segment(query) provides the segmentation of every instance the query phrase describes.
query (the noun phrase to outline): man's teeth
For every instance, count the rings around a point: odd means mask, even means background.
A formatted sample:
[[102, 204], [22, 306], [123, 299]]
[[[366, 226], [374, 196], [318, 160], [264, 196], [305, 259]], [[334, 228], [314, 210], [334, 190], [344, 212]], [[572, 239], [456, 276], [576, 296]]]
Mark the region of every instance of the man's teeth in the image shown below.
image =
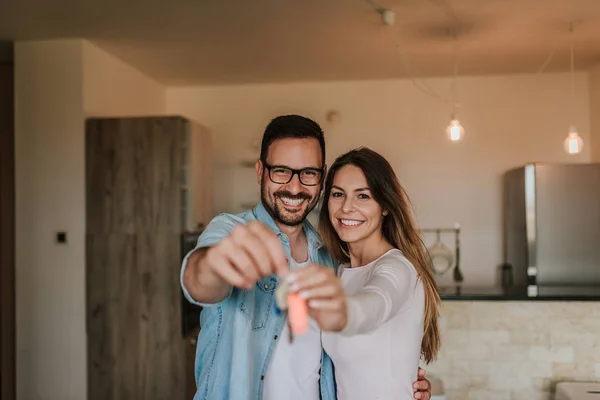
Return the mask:
[[348, 220], [342, 219], [340, 220], [343, 225], [350, 226], [355, 226], [359, 225], [363, 223], [363, 221]]
[[292, 199], [281, 197], [282, 202], [287, 205], [293, 206], [297, 206], [301, 204], [304, 200], [305, 199]]

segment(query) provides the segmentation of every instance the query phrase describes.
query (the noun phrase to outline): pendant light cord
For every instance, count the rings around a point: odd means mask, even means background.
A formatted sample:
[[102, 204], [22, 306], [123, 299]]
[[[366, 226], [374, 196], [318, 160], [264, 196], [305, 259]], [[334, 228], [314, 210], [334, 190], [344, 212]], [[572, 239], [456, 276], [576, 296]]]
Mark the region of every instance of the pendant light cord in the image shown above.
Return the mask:
[[453, 106], [452, 117], [454, 119], [456, 115], [457, 101], [456, 90], [458, 70], [458, 44], [456, 28], [455, 26], [453, 29], [453, 69], [452, 92], [451, 97], [452, 95], [452, 102]]
[[[574, 104], [574, 40], [573, 36], [574, 26], [572, 21], [570, 27], [570, 104], [573, 111], [575, 109]], [[572, 116], [575, 117], [575, 115]]]

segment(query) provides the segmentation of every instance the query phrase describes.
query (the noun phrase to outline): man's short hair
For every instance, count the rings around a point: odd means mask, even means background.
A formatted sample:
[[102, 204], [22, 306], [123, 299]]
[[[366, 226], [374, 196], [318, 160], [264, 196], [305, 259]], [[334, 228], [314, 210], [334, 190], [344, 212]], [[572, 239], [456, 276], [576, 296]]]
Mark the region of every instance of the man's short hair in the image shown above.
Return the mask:
[[275, 118], [267, 125], [263, 137], [261, 146], [260, 159], [266, 161], [269, 147], [275, 140], [287, 138], [313, 138], [319, 141], [322, 155], [322, 164], [325, 164], [325, 143], [323, 130], [318, 123], [306, 117], [298, 115], [283, 115]]

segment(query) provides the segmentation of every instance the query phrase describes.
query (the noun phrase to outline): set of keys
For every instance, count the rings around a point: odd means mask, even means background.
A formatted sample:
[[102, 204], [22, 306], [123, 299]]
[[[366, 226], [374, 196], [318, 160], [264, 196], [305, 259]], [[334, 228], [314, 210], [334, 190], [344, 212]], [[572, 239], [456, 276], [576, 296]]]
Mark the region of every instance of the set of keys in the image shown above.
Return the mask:
[[275, 300], [277, 309], [281, 312], [285, 313], [286, 320], [288, 327], [289, 336], [288, 338], [290, 343], [293, 343], [294, 335], [307, 333], [309, 323], [308, 318], [308, 308], [305, 300], [299, 296], [299, 294], [295, 292], [290, 292], [288, 283], [281, 279], [275, 291]]

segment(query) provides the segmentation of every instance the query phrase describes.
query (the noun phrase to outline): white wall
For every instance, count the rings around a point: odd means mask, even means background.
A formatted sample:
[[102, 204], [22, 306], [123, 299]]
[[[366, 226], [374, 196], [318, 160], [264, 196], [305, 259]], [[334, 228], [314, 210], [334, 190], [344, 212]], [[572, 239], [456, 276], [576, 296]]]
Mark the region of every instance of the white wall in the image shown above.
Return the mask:
[[164, 114], [165, 106], [165, 88], [129, 65], [98, 47], [91, 42], [83, 41], [83, 72], [84, 110], [87, 116], [125, 116], [158, 115]]
[[[563, 162], [585, 162], [590, 160], [590, 148], [586, 146], [582, 154], [573, 156], [565, 154], [563, 147], [570, 123], [575, 123], [583, 139], [589, 143], [589, 106], [588, 73], [577, 73], [575, 81], [575, 104], [569, 104], [569, 74], [462, 78], [459, 82], [458, 89], [462, 105], [460, 118], [466, 130], [465, 142], [452, 144], [445, 135], [451, 106], [420, 91], [408, 80], [173, 88], [167, 90], [167, 113], [178, 113], [201, 122], [212, 130], [217, 168], [215, 201], [216, 211], [241, 211], [242, 203], [255, 202], [260, 198], [253, 170], [239, 167], [239, 159], [257, 157], [258, 153], [250, 148], [251, 141], [260, 138], [266, 125], [272, 117], [285, 113], [298, 113], [314, 118], [325, 128], [329, 163], [342, 152], [360, 145], [366, 145], [380, 152], [389, 159], [412, 198], [421, 227], [452, 226], [455, 221], [462, 225], [462, 260], [466, 284], [492, 283], [497, 265], [502, 262], [501, 243], [501, 175], [507, 169], [532, 161]], [[450, 83], [449, 79], [436, 79], [428, 82], [440, 95], [447, 96]], [[328, 124], [325, 116], [329, 109], [339, 110], [342, 121], [337, 125]]]
[[[87, 42], [78, 39], [40, 42], [17, 42], [15, 47], [16, 109], [15, 121], [16, 161], [16, 281], [17, 297], [17, 387], [19, 400], [80, 400], [87, 398], [87, 371], [85, 321], [85, 241], [84, 120], [86, 116], [164, 114], [164, 89], [128, 66]], [[61, 230], [68, 232], [68, 245], [54, 243], [54, 233]]]
[[590, 113], [591, 143], [589, 143], [591, 156], [591, 160], [595, 162], [600, 162], [600, 64], [598, 64], [593, 68], [591, 69], [590, 76]]
[[[15, 73], [16, 221], [17, 371], [17, 398], [23, 400], [51, 399], [78, 400], [86, 397], [85, 310], [84, 285], [84, 197], [83, 110], [81, 41], [74, 41], [17, 43], [15, 47]], [[54, 234], [60, 230], [68, 231], [68, 245], [55, 245]]]

